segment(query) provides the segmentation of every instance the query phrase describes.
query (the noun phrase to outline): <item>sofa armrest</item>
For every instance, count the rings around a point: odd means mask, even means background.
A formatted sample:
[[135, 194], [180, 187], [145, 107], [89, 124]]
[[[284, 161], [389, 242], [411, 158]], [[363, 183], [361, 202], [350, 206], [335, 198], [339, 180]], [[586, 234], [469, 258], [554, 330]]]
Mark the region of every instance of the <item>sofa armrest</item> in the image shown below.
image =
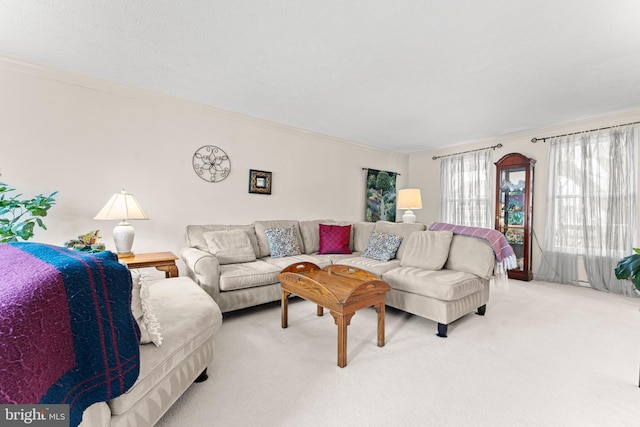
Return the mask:
[[220, 265], [218, 259], [210, 253], [202, 250], [190, 247], [186, 247], [181, 250], [181, 257], [187, 268], [187, 275], [190, 277], [200, 286], [217, 302], [220, 291], [219, 287], [220, 271]]
[[97, 402], [86, 408], [83, 414], [81, 424], [80, 422], [79, 427], [109, 427], [111, 424], [111, 412], [109, 407], [106, 402]]

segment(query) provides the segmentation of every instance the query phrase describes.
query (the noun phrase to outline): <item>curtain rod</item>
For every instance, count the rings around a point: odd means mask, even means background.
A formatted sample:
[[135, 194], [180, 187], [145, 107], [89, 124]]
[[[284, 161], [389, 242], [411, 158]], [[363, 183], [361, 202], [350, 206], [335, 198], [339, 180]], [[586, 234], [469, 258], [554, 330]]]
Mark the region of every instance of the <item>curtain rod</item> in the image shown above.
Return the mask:
[[432, 160], [436, 160], [441, 158], [453, 156], [461, 154], [465, 154], [467, 153], [481, 151], [491, 149], [501, 148], [503, 145], [500, 143], [493, 146], [482, 148], [471, 150], [450, 154], [438, 156], [434, 156], [433, 155]]
[[574, 135], [587, 132], [592, 132], [601, 130], [610, 129], [616, 127], [632, 125], [640, 123], [640, 121], [636, 121], [636, 122], [627, 123], [613, 126], [602, 127], [600, 128], [583, 131], [568, 133], [560, 135], [557, 135], [549, 137], [537, 138], [535, 137], [531, 139], [531, 143], [535, 143], [539, 141], [546, 142], [547, 139], [549, 139], [566, 136]]
[[[401, 176], [401, 174], [396, 172], [390, 172], [396, 174], [397, 176]], [[362, 170], [367, 171], [370, 169], [368, 168], [363, 167]], [[387, 172], [389, 171], [384, 171]]]

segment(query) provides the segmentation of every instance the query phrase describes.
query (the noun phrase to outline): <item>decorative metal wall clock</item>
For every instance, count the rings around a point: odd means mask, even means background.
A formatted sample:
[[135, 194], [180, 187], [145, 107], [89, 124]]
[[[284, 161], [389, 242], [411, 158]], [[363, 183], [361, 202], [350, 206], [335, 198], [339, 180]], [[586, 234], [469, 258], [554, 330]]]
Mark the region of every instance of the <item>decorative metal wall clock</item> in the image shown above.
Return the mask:
[[200, 178], [208, 182], [219, 182], [223, 180], [229, 175], [231, 167], [229, 156], [221, 149], [215, 146], [209, 145], [200, 147], [194, 154], [192, 162], [194, 170]]

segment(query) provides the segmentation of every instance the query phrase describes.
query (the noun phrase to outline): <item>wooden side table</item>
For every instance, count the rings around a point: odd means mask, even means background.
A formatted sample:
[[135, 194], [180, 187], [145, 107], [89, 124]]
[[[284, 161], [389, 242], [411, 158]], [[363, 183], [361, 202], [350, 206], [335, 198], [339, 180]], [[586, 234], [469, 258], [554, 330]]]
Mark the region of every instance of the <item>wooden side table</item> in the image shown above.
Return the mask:
[[155, 252], [153, 253], [141, 253], [128, 257], [118, 257], [119, 261], [125, 263], [129, 269], [153, 267], [160, 271], [165, 271], [165, 278], [176, 277], [180, 276], [175, 261], [179, 258], [171, 252]]

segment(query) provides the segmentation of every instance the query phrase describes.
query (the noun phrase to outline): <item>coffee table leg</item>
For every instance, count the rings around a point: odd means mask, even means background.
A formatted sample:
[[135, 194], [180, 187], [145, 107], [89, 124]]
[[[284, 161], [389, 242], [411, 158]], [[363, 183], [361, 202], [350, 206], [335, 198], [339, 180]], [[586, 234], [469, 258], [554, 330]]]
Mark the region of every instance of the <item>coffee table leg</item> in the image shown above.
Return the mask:
[[290, 293], [283, 290], [282, 292], [281, 309], [281, 327], [283, 328], [287, 328], [288, 326], [288, 298], [290, 294]]
[[346, 354], [347, 344], [347, 324], [345, 320], [344, 316], [340, 316], [337, 323], [338, 329], [338, 354], [337, 363], [340, 368], [347, 366], [347, 358]]
[[317, 305], [317, 316], [321, 317], [322, 315], [323, 317], [323, 307], [321, 305]]
[[350, 323], [351, 319], [355, 313], [351, 313], [344, 315], [330, 311], [338, 328], [338, 353], [337, 362], [338, 366], [342, 368], [347, 365], [347, 327]]
[[385, 345], [385, 304], [381, 303], [375, 307], [378, 314], [377, 344], [380, 348]]

